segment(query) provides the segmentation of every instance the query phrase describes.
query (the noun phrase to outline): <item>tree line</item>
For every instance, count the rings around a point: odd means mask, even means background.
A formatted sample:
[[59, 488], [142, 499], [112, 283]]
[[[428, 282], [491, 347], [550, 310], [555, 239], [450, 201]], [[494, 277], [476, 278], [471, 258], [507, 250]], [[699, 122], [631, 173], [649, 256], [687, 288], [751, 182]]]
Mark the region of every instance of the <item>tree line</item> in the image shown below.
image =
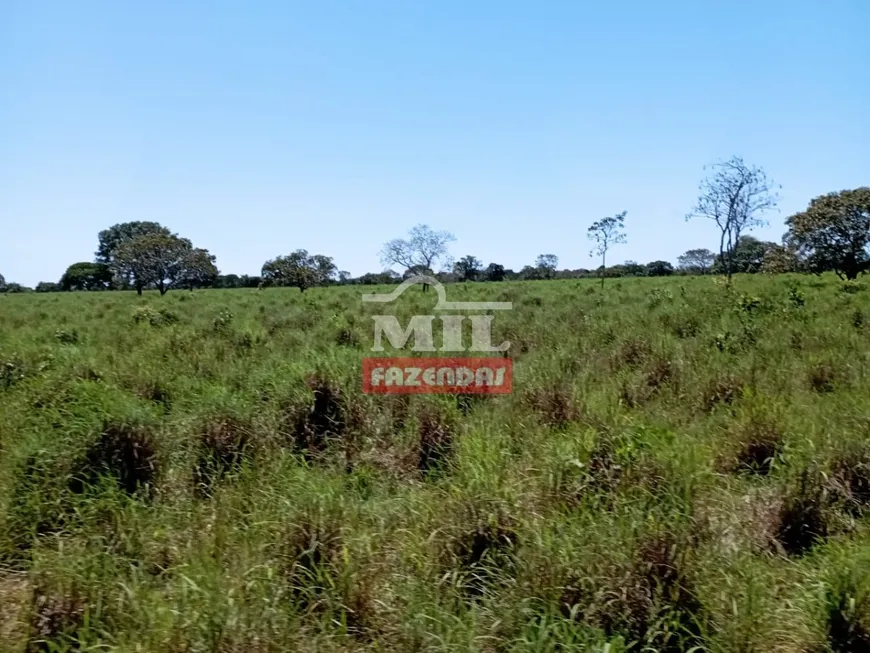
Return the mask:
[[[300, 250], [265, 261], [258, 276], [219, 274], [214, 255], [156, 222], [139, 221], [116, 224], [100, 232], [94, 261], [72, 263], [58, 282], [41, 282], [34, 289], [38, 292], [69, 291], [156, 290], [162, 295], [172, 289], [294, 287], [304, 291], [310, 287], [339, 284], [392, 284], [412, 275], [425, 274], [444, 282], [493, 282], [513, 280], [600, 278], [633, 276], [666, 276], [676, 274], [725, 274], [729, 280], [734, 273], [834, 272], [843, 279], [855, 279], [870, 268], [870, 186], [830, 193], [812, 199], [806, 210], [788, 217], [782, 243], [760, 241], [747, 233], [766, 224], [765, 214], [778, 208], [778, 186], [769, 179], [763, 169], [745, 164], [739, 156], [714, 164], [700, 185], [698, 199], [686, 219], [704, 218], [716, 223], [719, 233], [718, 253], [705, 248], [692, 249], [679, 256], [677, 266], [663, 259], [644, 264], [630, 261], [607, 267], [607, 254], [616, 246], [627, 242], [625, 227], [626, 211], [596, 221], [586, 231], [592, 246], [589, 256], [601, 258], [595, 269], [558, 269], [558, 256], [541, 253], [533, 263], [515, 271], [495, 262], [486, 264], [471, 254], [454, 261], [449, 254], [449, 245], [456, 240], [453, 234], [423, 225], [413, 226], [407, 237], [387, 241], [379, 254], [384, 270], [355, 277], [338, 269], [332, 257]], [[0, 292], [10, 293], [31, 291], [17, 283], [8, 283], [0, 273]]]

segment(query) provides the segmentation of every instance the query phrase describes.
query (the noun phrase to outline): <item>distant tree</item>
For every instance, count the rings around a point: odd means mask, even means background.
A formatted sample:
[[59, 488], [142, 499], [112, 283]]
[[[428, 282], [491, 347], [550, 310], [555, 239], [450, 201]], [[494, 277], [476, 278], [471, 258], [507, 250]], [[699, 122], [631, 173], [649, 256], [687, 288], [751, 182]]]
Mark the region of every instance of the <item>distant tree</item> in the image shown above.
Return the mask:
[[[140, 236], [153, 235], [172, 236], [170, 230], [156, 222], [142, 221], [134, 221], [115, 225], [98, 233], [98, 247], [95, 257], [95, 262], [116, 270], [121, 268], [115, 265], [115, 253], [122, 244]], [[115, 277], [114, 282], [122, 287], [136, 287], [132, 279], [121, 277]], [[136, 289], [141, 291], [141, 287]]]
[[495, 263], [490, 263], [483, 272], [483, 276], [486, 281], [495, 282], [503, 281], [506, 276], [506, 271], [503, 265]]
[[179, 287], [186, 288], [191, 291], [197, 288], [209, 287], [213, 285], [218, 276], [218, 270], [215, 264], [215, 256], [211, 254], [206, 249], [194, 248], [188, 252], [183, 261], [175, 283]]
[[538, 266], [533, 266], [527, 265], [522, 268], [518, 274], [518, 277], [523, 280], [541, 280], [545, 278], [543, 269]]
[[645, 267], [647, 276], [671, 276], [674, 272], [674, 267], [670, 262], [659, 260], [647, 264]]
[[613, 216], [603, 218], [589, 227], [587, 233], [589, 239], [596, 243], [589, 256], [601, 255], [602, 265], [601, 284], [603, 289], [606, 266], [606, 254], [612, 246], [625, 243], [626, 239], [624, 231], [624, 221], [627, 210]]
[[553, 254], [542, 254], [537, 257], [535, 265], [539, 272], [541, 278], [546, 279], [550, 279], [554, 278], [558, 264], [558, 257]]
[[707, 274], [715, 261], [716, 255], [708, 249], [702, 248], [688, 250], [682, 255], [678, 257], [678, 264], [680, 269], [692, 273]]
[[228, 289], [243, 288], [242, 278], [238, 275], [234, 274], [228, 274], [226, 275], [218, 275], [213, 282], [213, 287], [219, 289]]
[[769, 249], [777, 246], [774, 242], [762, 241], [751, 236], [742, 236], [738, 242], [733, 254], [733, 271], [736, 273], [748, 273], [752, 274], [760, 272], [763, 264], [766, 253]]
[[318, 255], [310, 256], [306, 250], [301, 249], [285, 256], [280, 256], [265, 263], [262, 269], [262, 278], [265, 285], [296, 287], [302, 292], [313, 286], [325, 285], [333, 279], [336, 273], [336, 267], [329, 256]]
[[321, 286], [330, 284], [336, 281], [338, 276], [338, 270], [332, 258], [324, 255], [317, 254], [312, 256], [311, 258], [315, 271], [315, 285]]
[[648, 272], [648, 267], [633, 261], [629, 260], [624, 262], [621, 267], [624, 269], [624, 276], [646, 276]]
[[807, 210], [789, 217], [786, 221], [789, 230], [786, 236], [787, 242], [793, 244], [799, 255], [804, 258], [810, 271], [817, 273], [832, 269], [840, 278], [853, 280], [870, 269], [870, 255], [867, 250], [870, 245], [870, 186], [826, 194], [812, 200]]
[[457, 276], [460, 281], [476, 281], [483, 267], [481, 262], [475, 256], [467, 255], [454, 264], [453, 273]]
[[172, 288], [180, 286], [190, 287], [205, 275], [215, 277], [218, 273], [207, 250], [194, 250], [190, 241], [177, 236], [153, 233], [125, 241], [114, 251], [112, 269], [117, 277], [128, 279], [139, 295], [147, 287], [156, 287], [162, 295]]
[[711, 175], [702, 181], [699, 188], [699, 198], [693, 210], [686, 216], [686, 220], [697, 217], [713, 220], [720, 230], [720, 257], [729, 283], [735, 268], [735, 250], [744, 232], [766, 224], [762, 214], [776, 208], [778, 203], [777, 187], [761, 168], [747, 166], [740, 157], [733, 157], [729, 160], [712, 165]]
[[401, 276], [402, 280], [415, 276], [421, 275], [434, 277], [436, 273], [430, 268], [424, 265], [415, 265], [405, 270]]
[[769, 274], [779, 274], [800, 271], [801, 265], [796, 251], [792, 248], [788, 246], [774, 244], [765, 251], [760, 271]]
[[397, 283], [402, 278], [394, 270], [386, 270], [380, 273], [366, 273], [354, 280], [354, 283], [365, 285], [385, 285]]
[[429, 226], [420, 224], [410, 230], [408, 239], [394, 239], [385, 244], [380, 254], [381, 260], [384, 265], [399, 265], [407, 269], [421, 266], [431, 270], [439, 260], [446, 258], [448, 254], [448, 243], [455, 241], [455, 237], [447, 231], [434, 231]]
[[262, 280], [260, 276], [241, 275], [241, 286], [245, 288], [256, 288], [260, 286], [262, 282]]
[[6, 288], [6, 281], [3, 275], [1, 273], [0, 276], [0, 293], [5, 292]]
[[112, 281], [112, 272], [108, 265], [102, 263], [80, 262], [69, 266], [61, 278], [59, 284], [62, 291], [91, 291], [106, 290], [110, 288]]
[[9, 282], [4, 287], [4, 292], [8, 294], [13, 294], [34, 292], [32, 288], [17, 283]]
[[351, 282], [351, 273], [347, 271], [338, 271], [338, 284], [346, 284]]
[[35, 292], [41, 293], [52, 292], [57, 292], [61, 290], [60, 285], [54, 282], [39, 282], [35, 288]]

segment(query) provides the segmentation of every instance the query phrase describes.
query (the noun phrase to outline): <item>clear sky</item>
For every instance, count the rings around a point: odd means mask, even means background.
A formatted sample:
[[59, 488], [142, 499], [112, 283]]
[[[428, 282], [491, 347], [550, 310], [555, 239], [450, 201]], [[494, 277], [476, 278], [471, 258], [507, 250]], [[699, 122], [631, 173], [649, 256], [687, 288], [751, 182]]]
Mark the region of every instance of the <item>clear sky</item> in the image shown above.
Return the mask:
[[383, 1], [197, 0], [0, 0], [0, 274], [25, 285], [57, 280], [70, 263], [93, 259], [99, 229], [128, 220], [156, 220], [215, 254], [222, 273], [258, 274], [264, 260], [300, 248], [333, 256], [338, 266], [355, 274], [379, 270], [380, 245], [420, 222], [456, 233], [453, 255], [471, 254], [518, 269], [542, 253], [558, 254], [561, 268], [593, 267], [585, 229], [601, 217], [627, 209], [628, 244], [614, 249], [610, 261], [671, 259], [692, 247], [717, 247], [717, 234], [711, 222], [684, 223], [705, 164], [736, 154], [765, 169], [782, 187], [782, 210], [758, 236], [779, 241], [785, 218], [820, 193], [870, 184], [870, 2], [863, 0], [612, 1], [408, 0]]

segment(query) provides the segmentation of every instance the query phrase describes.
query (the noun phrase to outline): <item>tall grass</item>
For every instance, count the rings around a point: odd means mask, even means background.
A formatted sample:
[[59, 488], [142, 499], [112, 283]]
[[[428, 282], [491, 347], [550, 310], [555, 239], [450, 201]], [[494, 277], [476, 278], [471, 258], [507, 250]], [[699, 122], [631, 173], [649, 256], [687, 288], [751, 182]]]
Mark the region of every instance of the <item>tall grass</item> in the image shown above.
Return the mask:
[[[360, 362], [371, 346], [373, 305], [361, 303], [358, 288], [231, 290], [153, 294], [112, 293], [0, 296], [0, 651], [247, 652], [302, 650], [441, 651], [870, 651], [870, 536], [866, 514], [870, 501], [870, 294], [861, 283], [842, 284], [833, 277], [737, 277], [731, 289], [704, 277], [615, 280], [602, 290], [595, 280], [452, 285], [448, 299], [512, 301], [515, 310], [495, 316], [493, 341], [510, 340], [515, 372], [513, 395], [485, 397], [363, 395]], [[386, 309], [404, 317], [431, 312], [434, 295], [414, 290]]]

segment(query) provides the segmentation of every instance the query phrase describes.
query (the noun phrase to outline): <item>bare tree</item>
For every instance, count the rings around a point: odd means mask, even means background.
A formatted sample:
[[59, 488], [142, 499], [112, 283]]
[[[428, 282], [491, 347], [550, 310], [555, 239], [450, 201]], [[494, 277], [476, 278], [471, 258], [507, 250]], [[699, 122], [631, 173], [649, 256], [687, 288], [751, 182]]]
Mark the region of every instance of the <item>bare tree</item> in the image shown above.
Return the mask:
[[606, 256], [607, 252], [613, 245], [626, 243], [626, 237], [624, 231], [624, 221], [627, 211], [624, 211], [616, 215], [603, 218], [589, 227], [587, 231], [588, 238], [597, 244], [590, 253], [590, 256], [597, 254], [602, 257], [601, 274], [601, 284], [603, 289], [606, 270]]
[[762, 216], [765, 212], [776, 209], [779, 198], [776, 191], [780, 188], [769, 179], [762, 168], [747, 166], [741, 158], [736, 156], [727, 161], [717, 163], [712, 166], [711, 174], [700, 183], [698, 202], [686, 218], [701, 217], [713, 220], [720, 229], [720, 255], [730, 284], [734, 266], [734, 253], [741, 236], [744, 232], [767, 224]]
[[434, 231], [429, 226], [420, 224], [410, 230], [408, 239], [395, 239], [386, 243], [380, 253], [381, 262], [385, 265], [400, 265], [408, 271], [413, 269], [421, 273], [434, 274], [433, 269], [438, 259], [448, 259], [448, 243], [455, 241], [455, 236], [447, 231]]

